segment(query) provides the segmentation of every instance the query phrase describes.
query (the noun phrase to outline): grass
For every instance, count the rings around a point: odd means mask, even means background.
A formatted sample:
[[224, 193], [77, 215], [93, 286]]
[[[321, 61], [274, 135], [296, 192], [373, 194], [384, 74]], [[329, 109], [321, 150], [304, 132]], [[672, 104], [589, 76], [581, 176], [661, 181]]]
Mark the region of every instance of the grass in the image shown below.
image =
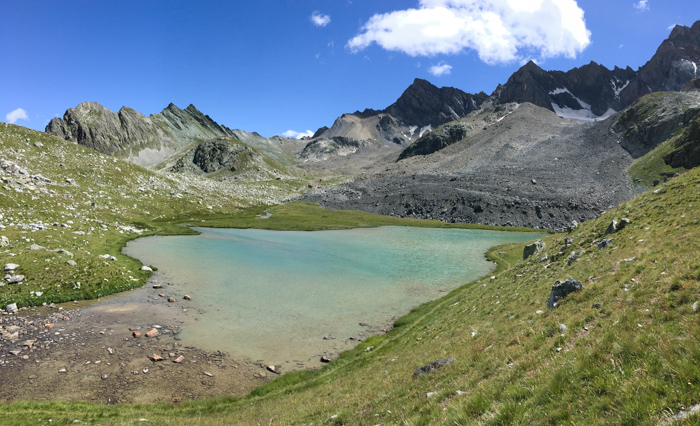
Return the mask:
[[[523, 232], [534, 232], [529, 228], [506, 227], [472, 224], [454, 224], [433, 220], [411, 219], [399, 218], [368, 213], [360, 211], [338, 210], [328, 210], [321, 208], [316, 204], [299, 201], [262, 208], [250, 208], [232, 215], [208, 218], [206, 222], [206, 227], [255, 228], [273, 230], [290, 230], [305, 231], [375, 227], [382, 226], [401, 226], [445, 228], [478, 229]], [[272, 215], [266, 219], [260, 219], [267, 213]]]
[[637, 193], [643, 192], [655, 186], [655, 182], [657, 183], [664, 182], [668, 177], [673, 176], [677, 173], [681, 174], [688, 170], [682, 167], [674, 168], [664, 162], [664, 157], [672, 152], [676, 149], [675, 145], [678, 135], [676, 136], [666, 141], [658, 146], [648, 154], [635, 160], [628, 170], [628, 174]]
[[[373, 336], [320, 370], [287, 374], [242, 398], [220, 398], [176, 404], [103, 406], [84, 403], [52, 403], [20, 402], [0, 407], [4, 423], [17, 424], [67, 424], [77, 420], [91, 424], [401, 424], [410, 425], [433, 424], [657, 424], [672, 414], [700, 402], [700, 329], [696, 303], [700, 301], [700, 227], [700, 169], [694, 169], [578, 227], [573, 233], [545, 236], [547, 262], [522, 261], [522, 244], [493, 248], [488, 256], [501, 264], [494, 274], [467, 284], [436, 301], [422, 305], [395, 322], [395, 327], [386, 334]], [[190, 216], [166, 210], [159, 220], [143, 221], [154, 232], [178, 232], [180, 224], [205, 221], [206, 226], [267, 224], [273, 230], [297, 222], [304, 229], [320, 229], [338, 221], [338, 226], [377, 225], [358, 212], [326, 212], [334, 218], [322, 216], [313, 205], [294, 204], [268, 208], [273, 214], [270, 219], [255, 219], [264, 209], [241, 211], [237, 218], [228, 218], [224, 206], [216, 206], [210, 216]], [[583, 282], [584, 289], [563, 299], [555, 309], [549, 310], [544, 305], [554, 282], [570, 276]], [[413, 370], [432, 361], [454, 355], [456, 361], [431, 374], [413, 378]], [[610, 221], [628, 217], [630, 225], [612, 235], [603, 235]], [[597, 244], [603, 237], [616, 239], [610, 246], [599, 250]], [[569, 265], [568, 258], [574, 252], [582, 252], [577, 261]], [[196, 214], [196, 200], [187, 206]], [[697, 424], [699, 420], [693, 417], [684, 424]], [[566, 247], [565, 238], [574, 240]]]

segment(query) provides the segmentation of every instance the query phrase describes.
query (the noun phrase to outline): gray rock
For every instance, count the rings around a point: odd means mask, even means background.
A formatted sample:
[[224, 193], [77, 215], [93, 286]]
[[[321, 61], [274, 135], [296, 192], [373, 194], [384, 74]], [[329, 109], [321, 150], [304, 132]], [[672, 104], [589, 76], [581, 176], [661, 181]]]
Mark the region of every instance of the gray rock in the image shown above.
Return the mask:
[[440, 369], [446, 365], [455, 361], [455, 357], [449, 357], [441, 360], [434, 361], [424, 366], [419, 368], [414, 371], [413, 377], [417, 377], [423, 374], [431, 373]]
[[598, 248], [601, 249], [608, 247], [611, 244], [616, 240], [614, 239], [606, 239], [598, 243]]
[[693, 312], [697, 312], [696, 313], [700, 310], [700, 302], [698, 301], [697, 301], [693, 303], [691, 307], [692, 307]]
[[9, 283], [7, 284], [16, 284], [21, 282], [24, 281], [25, 277], [24, 275], [7, 275], [3, 278]]
[[153, 269], [148, 266], [145, 265], [141, 267], [141, 270], [144, 271], [148, 271], [153, 272]]
[[573, 245], [573, 238], [566, 238], [565, 241], [565, 248], [568, 248], [572, 243]]
[[5, 310], [8, 312], [14, 312], [18, 310], [17, 304], [16, 303], [13, 303], [6, 305]]
[[77, 266], [77, 262], [76, 262], [73, 260], [69, 260], [66, 262], [69, 266], [73, 266], [73, 267]]
[[608, 227], [607, 228], [604, 235], [608, 235], [613, 233], [617, 231], [618, 226], [618, 222], [616, 220], [612, 220]]
[[542, 263], [547, 261], [548, 259], [548, 255], [545, 253], [538, 261], [538, 263]]
[[4, 265], [4, 270], [5, 272], [9, 272], [11, 273], [18, 268], [19, 268], [20, 265], [19, 264], [9, 263]]
[[9, 239], [5, 236], [0, 236], [0, 247], [5, 247], [10, 245]]
[[579, 281], [572, 279], [574, 278], [569, 277], [563, 282], [557, 280], [552, 287], [550, 295], [547, 300], [546, 304], [549, 309], [553, 309], [557, 304], [557, 302], [565, 297], [569, 294], [573, 292], [578, 291], [583, 289], [583, 284]]
[[66, 180], [65, 178], [65, 183], [69, 184], [70, 185], [76, 185], [76, 181], [72, 178], [67, 178]]
[[567, 262], [569, 266], [576, 262], [583, 252], [579, 251], [571, 254], [567, 260]]
[[616, 230], [620, 231], [623, 230], [626, 226], [630, 224], [630, 220], [626, 218], [622, 218], [624, 219], [621, 219], [619, 224], [618, 225], [618, 229]]
[[32, 244], [29, 248], [29, 250], [47, 250], [46, 248], [37, 244]]
[[575, 220], [574, 220], [567, 226], [567, 230], [569, 233], [572, 232], [577, 229], [578, 225], [579, 225], [577, 221]]
[[523, 254], [523, 260], [527, 259], [531, 256], [545, 248], [545, 243], [540, 239], [533, 243], [525, 246]]
[[64, 254], [72, 258], [74, 255], [73, 253], [67, 250], [63, 249], [59, 249], [58, 248], [57, 253], [62, 254]]
[[567, 331], [568, 329], [568, 327], [564, 324], [559, 324], [559, 325], [558, 329], [559, 333], [563, 333]]

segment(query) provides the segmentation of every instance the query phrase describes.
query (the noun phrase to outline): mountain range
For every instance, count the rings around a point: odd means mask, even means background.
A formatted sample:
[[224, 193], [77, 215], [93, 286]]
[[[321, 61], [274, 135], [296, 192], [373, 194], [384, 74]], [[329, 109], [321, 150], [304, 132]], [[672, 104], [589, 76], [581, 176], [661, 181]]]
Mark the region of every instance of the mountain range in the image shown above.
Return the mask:
[[[636, 71], [628, 67], [610, 70], [594, 62], [568, 71], [547, 71], [530, 61], [490, 94], [470, 94], [451, 87], [438, 88], [426, 80], [416, 79], [393, 104], [382, 110], [369, 109], [341, 115], [331, 126], [318, 129], [312, 137], [301, 140], [278, 137], [269, 138], [220, 125], [191, 105], [182, 110], [172, 104], [159, 113], [147, 117], [125, 106], [117, 114], [93, 102], [84, 102], [48, 124], [46, 132], [106, 154], [118, 156], [148, 168], [184, 173], [193, 173], [220, 180], [234, 176], [257, 180], [295, 176], [300, 170], [322, 176], [341, 176], [342, 185], [316, 187], [302, 198], [330, 208], [357, 209], [384, 214], [486, 224], [562, 228], [574, 220], [585, 221], [630, 198], [637, 191], [659, 179], [629, 178], [628, 169], [635, 159], [655, 149], [697, 118], [698, 100], [696, 79], [700, 62], [700, 20], [690, 27], [676, 26], [647, 63]], [[666, 156], [673, 169], [695, 165], [685, 154], [692, 145], [666, 151]]]

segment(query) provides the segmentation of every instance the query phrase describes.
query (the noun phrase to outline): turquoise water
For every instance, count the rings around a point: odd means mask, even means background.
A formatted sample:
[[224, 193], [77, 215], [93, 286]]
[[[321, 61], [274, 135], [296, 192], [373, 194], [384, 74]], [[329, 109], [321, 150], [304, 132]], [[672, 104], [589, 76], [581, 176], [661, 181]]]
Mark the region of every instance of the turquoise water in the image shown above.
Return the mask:
[[[197, 236], [151, 237], [130, 242], [124, 252], [158, 268], [160, 278], [175, 283], [165, 289], [180, 294], [192, 294], [192, 305], [203, 312], [198, 318], [183, 325], [182, 339], [209, 350], [222, 350], [249, 358], [278, 364], [296, 360], [307, 361], [325, 353], [331, 354], [346, 349], [357, 343], [346, 339], [368, 331], [360, 322], [379, 327], [404, 314], [417, 305], [432, 300], [461, 285], [490, 272], [494, 266], [483, 255], [493, 245], [534, 240], [538, 235], [495, 231], [398, 227], [306, 232], [200, 228]], [[330, 333], [336, 340], [322, 340]]]

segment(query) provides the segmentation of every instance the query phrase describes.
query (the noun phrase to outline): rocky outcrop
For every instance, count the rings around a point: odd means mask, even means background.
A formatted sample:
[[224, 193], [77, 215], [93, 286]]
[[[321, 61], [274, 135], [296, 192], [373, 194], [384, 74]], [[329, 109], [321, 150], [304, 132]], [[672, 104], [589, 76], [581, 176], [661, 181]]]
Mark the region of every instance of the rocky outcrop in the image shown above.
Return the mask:
[[557, 280], [552, 287], [551, 292], [547, 300], [546, 304], [549, 309], [552, 309], [556, 307], [558, 303], [558, 301], [564, 298], [568, 295], [574, 292], [582, 290], [583, 286], [581, 282], [569, 277], [564, 282]]
[[326, 160], [334, 156], [346, 156], [356, 152], [357, 150], [366, 146], [367, 142], [358, 140], [351, 138], [338, 136], [327, 139], [323, 138], [314, 140], [306, 145], [300, 154], [300, 158], [305, 160], [318, 161]]
[[538, 253], [546, 247], [545, 243], [540, 239], [535, 242], [536, 243], [529, 244], [524, 247], [523, 254], [523, 260], [527, 260], [530, 257]]
[[418, 155], [427, 155], [442, 149], [459, 141], [465, 139], [473, 128], [472, 124], [456, 122], [445, 125], [434, 131], [428, 133], [413, 143], [403, 151], [399, 157], [399, 160]]
[[146, 146], [159, 149], [167, 137], [161, 129], [146, 117], [131, 108], [122, 107], [117, 114], [95, 102], [83, 102], [75, 108], [67, 110], [62, 119], [56, 117], [50, 121], [45, 130], [46, 132], [89, 148], [104, 154], [111, 155], [122, 152], [128, 152], [131, 146]]
[[251, 168], [254, 164], [261, 163], [261, 157], [257, 154], [249, 147], [241, 143], [225, 138], [222, 138], [205, 142], [190, 150], [176, 162], [176, 163], [170, 170], [174, 172], [189, 172], [197, 174], [212, 173], [221, 171], [238, 172]]
[[472, 111], [467, 117], [443, 125], [434, 130], [427, 133], [411, 144], [402, 151], [397, 161], [403, 160], [418, 155], [428, 155], [443, 149], [467, 138], [474, 136], [491, 125], [496, 123], [517, 109], [519, 104], [506, 104], [489, 107], [485, 107], [477, 111]]
[[694, 121], [685, 129], [681, 135], [675, 142], [675, 149], [669, 154], [664, 157], [665, 162], [672, 167], [682, 167], [689, 169], [700, 166], [700, 113]]
[[662, 143], [669, 139], [680, 130], [686, 128], [693, 121], [700, 118], [700, 97], [698, 92], [685, 92], [681, 93], [661, 92], [645, 96], [621, 114], [614, 122], [612, 130], [620, 136], [621, 146], [629, 152], [635, 158], [641, 157]]

